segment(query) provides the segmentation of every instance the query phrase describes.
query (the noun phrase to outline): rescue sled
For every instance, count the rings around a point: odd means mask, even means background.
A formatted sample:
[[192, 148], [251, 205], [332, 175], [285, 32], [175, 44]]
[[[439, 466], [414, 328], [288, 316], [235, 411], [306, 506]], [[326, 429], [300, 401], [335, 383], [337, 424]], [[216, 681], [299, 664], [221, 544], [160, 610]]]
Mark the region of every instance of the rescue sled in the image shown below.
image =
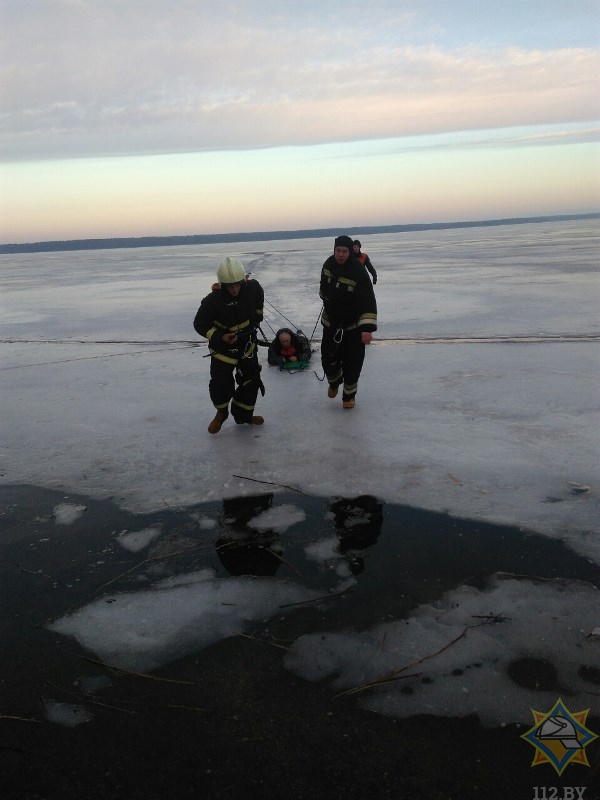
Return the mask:
[[[310, 343], [308, 339], [301, 330], [293, 331], [289, 328], [282, 328], [277, 331], [275, 337], [269, 345], [268, 354], [268, 364], [275, 366], [279, 366], [280, 370], [294, 371], [307, 369], [310, 365], [310, 361], [312, 354]], [[296, 361], [290, 361], [283, 356], [279, 337], [281, 333], [285, 333], [289, 334], [291, 341], [291, 345], [295, 352]]]

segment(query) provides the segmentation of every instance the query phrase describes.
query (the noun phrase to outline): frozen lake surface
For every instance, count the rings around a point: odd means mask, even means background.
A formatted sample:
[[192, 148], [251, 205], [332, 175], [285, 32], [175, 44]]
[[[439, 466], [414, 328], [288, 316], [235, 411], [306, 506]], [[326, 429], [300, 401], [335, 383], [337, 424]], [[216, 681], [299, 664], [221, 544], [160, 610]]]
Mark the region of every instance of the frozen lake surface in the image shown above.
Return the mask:
[[[377, 290], [380, 324], [375, 344], [368, 350], [356, 407], [349, 420], [337, 403], [327, 402], [317, 352], [313, 371], [293, 376], [266, 367], [266, 350], [260, 350], [267, 393], [258, 405], [267, 422], [259, 432], [227, 426], [216, 438], [205, 435], [212, 413], [207, 390], [209, 364], [204, 343], [191, 328], [195, 311], [214, 279], [215, 266], [226, 252], [238, 256], [266, 289], [266, 337], [286, 322], [275, 309], [307, 333], [320, 338], [318, 284], [320, 267], [333, 243], [323, 239], [306, 240], [228, 245], [2, 256], [3, 310], [0, 332], [5, 390], [0, 419], [3, 431], [4, 481], [23, 482], [116, 498], [124, 507], [142, 511], [234, 495], [254, 488], [233, 474], [286, 484], [317, 495], [365, 493], [425, 508], [530, 527], [549, 536], [567, 537], [578, 552], [600, 559], [595, 513], [598, 481], [598, 339], [600, 335], [597, 221], [573, 221], [375, 236], [364, 244], [379, 272]], [[575, 494], [579, 485], [591, 488], [587, 493]]]
[[[428, 716], [477, 719], [489, 730], [505, 725], [530, 725], [531, 707], [548, 710], [564, 690], [571, 709], [589, 708], [598, 689], [598, 517], [600, 404], [598, 388], [598, 225], [590, 220], [360, 237], [378, 272], [379, 330], [366, 358], [355, 409], [349, 414], [327, 397], [318, 355], [319, 273], [333, 243], [322, 239], [224, 245], [3, 256], [0, 260], [3, 313], [0, 321], [3, 397], [0, 413], [7, 547], [15, 547], [24, 525], [31, 538], [31, 572], [50, 574], [38, 550], [53, 562], [65, 546], [79, 573], [58, 578], [46, 635], [77, 644], [94, 659], [135, 671], [164, 670], [259, 627], [287, 640], [277, 657], [282, 670], [311, 687], [314, 680], [333, 694], [367, 684], [425, 657], [425, 677], [352, 695], [352, 704], [397, 719]], [[223, 255], [237, 256], [266, 289], [265, 336], [290, 323], [314, 337], [313, 369], [293, 375], [266, 366], [266, 350], [260, 350], [266, 394], [256, 406], [267, 422], [257, 430], [227, 423], [216, 437], [205, 432], [213, 411], [208, 399], [208, 350], [192, 329], [192, 319]], [[214, 558], [215, 542], [232, 528], [243, 549], [259, 542], [278, 568], [265, 574], [253, 562], [234, 574]], [[174, 532], [160, 517], [179, 514], [178, 535], [213, 552], [213, 562], [161, 558]], [[269, 492], [268, 507], [257, 509], [236, 529], [221, 506]], [[85, 728], [96, 722], [51, 698], [45, 718]], [[125, 529], [103, 528], [103, 503], [108, 500], [130, 519]], [[92, 535], [96, 557], [112, 565], [92, 591], [89, 555]], [[24, 507], [21, 484], [40, 488], [47, 505]], [[401, 508], [428, 515], [417, 536]], [[315, 602], [324, 593], [311, 615], [281, 612], [281, 608]], [[548, 664], [554, 676], [543, 685], [526, 678]], [[342, 497], [355, 509], [339, 520], [331, 503]], [[343, 548], [354, 527], [368, 535]], [[66, 599], [77, 579], [86, 591]], [[358, 593], [361, 603], [344, 605], [347, 593]], [[134, 573], [116, 581], [134, 563]], [[407, 588], [407, 573], [419, 578]]]

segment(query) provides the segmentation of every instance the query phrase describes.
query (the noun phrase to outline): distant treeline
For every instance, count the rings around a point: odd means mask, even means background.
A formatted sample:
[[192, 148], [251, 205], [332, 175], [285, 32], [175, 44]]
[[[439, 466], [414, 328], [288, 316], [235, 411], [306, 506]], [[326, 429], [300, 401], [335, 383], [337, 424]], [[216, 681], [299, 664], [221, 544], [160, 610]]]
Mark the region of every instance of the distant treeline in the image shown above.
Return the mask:
[[285, 231], [264, 231], [174, 236], [121, 237], [113, 238], [55, 241], [14, 244], [0, 244], [0, 254], [125, 248], [160, 247], [237, 242], [284, 240], [312, 238], [334, 237], [348, 230], [352, 235], [359, 236], [446, 229], [550, 222], [600, 218], [600, 213], [583, 214], [514, 218], [478, 221], [429, 223], [403, 225], [342, 227]]

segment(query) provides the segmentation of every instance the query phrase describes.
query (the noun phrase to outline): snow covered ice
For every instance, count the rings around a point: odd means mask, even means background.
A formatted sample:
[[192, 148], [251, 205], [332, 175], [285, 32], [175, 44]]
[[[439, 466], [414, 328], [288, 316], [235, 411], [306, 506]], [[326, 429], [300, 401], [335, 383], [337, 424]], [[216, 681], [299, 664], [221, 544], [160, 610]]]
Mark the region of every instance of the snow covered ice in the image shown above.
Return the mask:
[[278, 613], [280, 605], [309, 600], [314, 595], [310, 590], [290, 583], [248, 577], [224, 580], [216, 579], [210, 571], [205, 570], [156, 582], [152, 589], [113, 595], [110, 605], [102, 598], [51, 624], [51, 630], [68, 635], [74, 635], [83, 646], [91, 650], [108, 664], [136, 670], [150, 670], [228, 637], [244, 631], [249, 622], [268, 618]]
[[62, 503], [54, 507], [53, 514], [56, 525], [69, 525], [74, 523], [86, 510], [85, 506], [69, 503]]
[[[310, 336], [319, 314], [318, 277], [333, 242], [315, 239], [126, 250], [2, 256], [3, 312], [1, 323], [3, 398], [2, 482], [31, 484], [114, 501], [132, 512], [176, 508], [268, 490], [276, 491], [273, 507], [252, 521], [256, 531], [296, 531], [303, 521], [302, 509], [277, 503], [277, 485], [322, 497], [365, 495], [461, 517], [518, 526], [561, 541], [592, 563], [600, 564], [597, 517], [599, 450], [597, 222], [590, 220], [360, 237], [378, 272], [379, 329], [367, 355], [352, 415], [327, 398], [317, 352], [311, 370], [294, 375], [266, 366], [266, 349], [260, 351], [266, 395], [256, 406], [267, 422], [259, 430], [227, 422], [216, 437], [205, 432], [213, 411], [208, 399], [208, 350], [191, 328], [195, 311], [213, 281], [216, 265], [224, 255], [236, 255], [265, 287], [267, 337], [289, 319]], [[426, 665], [434, 679], [411, 694], [402, 693], [402, 683], [360, 698], [374, 709], [388, 714], [432, 713], [461, 715], [476, 710], [488, 725], [517, 720], [531, 701], [531, 691], [506, 678], [511, 663], [524, 659], [548, 660], [578, 698], [586, 697], [581, 665], [598, 662], [596, 637], [586, 638], [599, 623], [597, 588], [575, 583], [539, 583], [492, 576], [485, 591], [465, 586], [415, 610], [406, 620], [374, 621], [370, 631], [313, 632], [298, 639], [285, 663], [308, 680], [335, 673], [339, 689], [367, 682], [439, 649], [471, 623], [473, 614], [505, 613], [513, 621], [471, 628], [462, 640]], [[149, 669], [239, 631], [245, 624], [277, 613], [278, 604], [315, 596], [299, 579], [218, 578], [203, 571], [165, 579], [138, 591], [116, 594], [116, 603], [93, 602], [52, 624], [107, 661]], [[316, 534], [305, 550], [314, 561], [335, 562], [335, 543]], [[155, 538], [146, 531], [128, 531], [119, 543], [143, 550]], [[342, 587], [355, 580], [341, 560], [334, 566]], [[244, 598], [244, 613], [221, 606], [223, 598]], [[198, 524], [209, 531], [215, 520], [201, 518]]]
[[[494, 725], [516, 722], [522, 719], [523, 707], [552, 706], [560, 692], [580, 698], [585, 704], [585, 695], [594, 687], [586, 678], [585, 664], [598, 664], [598, 643], [593, 641], [588, 632], [598, 616], [599, 591], [593, 586], [563, 582], [547, 583], [507, 579], [503, 576], [494, 576], [485, 592], [464, 585], [430, 605], [421, 606], [407, 619], [378, 625], [367, 631], [311, 634], [298, 639], [285, 659], [288, 668], [311, 681], [334, 677], [333, 687], [342, 691], [380, 680], [397, 679], [398, 683], [387, 683], [361, 701], [369, 710], [405, 717], [421, 713], [461, 717], [476, 713], [483, 724]], [[545, 684], [526, 682], [527, 663], [546, 661], [551, 660], [545, 667], [548, 676]], [[402, 683], [403, 678], [416, 674], [419, 679]], [[516, 673], [521, 663], [524, 673], [522, 680]]]
[[123, 548], [132, 552], [138, 552], [144, 549], [153, 541], [161, 535], [161, 528], [158, 526], [132, 532], [123, 531], [117, 536], [117, 541]]

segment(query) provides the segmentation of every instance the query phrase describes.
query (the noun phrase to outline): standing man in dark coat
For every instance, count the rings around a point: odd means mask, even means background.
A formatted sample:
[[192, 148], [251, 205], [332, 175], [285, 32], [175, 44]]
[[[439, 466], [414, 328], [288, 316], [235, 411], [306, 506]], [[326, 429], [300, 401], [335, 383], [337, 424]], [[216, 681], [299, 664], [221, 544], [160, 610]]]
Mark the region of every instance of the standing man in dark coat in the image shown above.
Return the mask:
[[227, 257], [217, 267], [218, 283], [213, 285], [211, 293], [203, 299], [194, 320], [194, 329], [208, 341], [211, 358], [209, 392], [211, 400], [216, 409], [216, 415], [208, 426], [208, 432], [215, 435], [229, 415], [229, 405], [231, 401], [231, 414], [237, 424], [263, 425], [264, 418], [253, 414], [259, 389], [264, 396], [264, 387], [260, 378], [261, 367], [257, 358], [256, 330], [263, 319], [264, 291], [256, 280], [247, 279], [243, 265], [237, 260]]
[[333, 398], [337, 396], [339, 387], [343, 385], [342, 405], [346, 409], [352, 409], [355, 404], [355, 397], [365, 354], [365, 345], [372, 343], [372, 334], [377, 328], [377, 308], [373, 288], [367, 272], [354, 255], [352, 238], [342, 235], [335, 239], [334, 254], [327, 259], [322, 267], [319, 293], [324, 305], [322, 316], [323, 334], [321, 350], [322, 365], [329, 384], [328, 397]]

